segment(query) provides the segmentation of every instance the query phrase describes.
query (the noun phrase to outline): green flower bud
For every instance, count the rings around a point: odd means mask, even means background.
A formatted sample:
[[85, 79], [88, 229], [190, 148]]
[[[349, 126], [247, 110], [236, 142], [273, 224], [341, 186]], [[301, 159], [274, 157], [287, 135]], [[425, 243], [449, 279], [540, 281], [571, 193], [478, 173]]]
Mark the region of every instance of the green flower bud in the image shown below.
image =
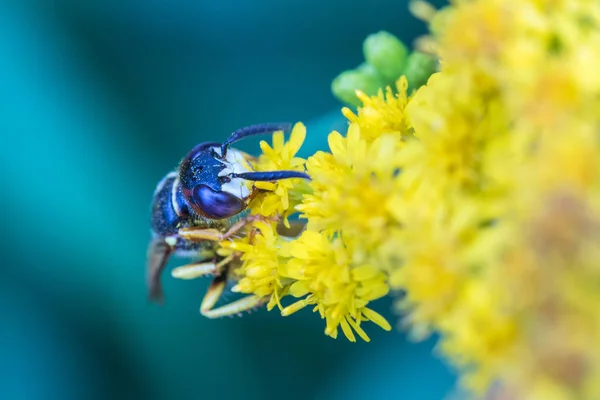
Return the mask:
[[365, 40], [363, 44], [363, 51], [366, 61], [376, 69], [380, 75], [384, 77], [386, 83], [391, 83], [398, 79], [402, 74], [406, 61], [408, 53], [407, 47], [395, 36], [385, 31], [381, 31], [377, 33], [369, 35]]
[[408, 56], [406, 67], [403, 74], [406, 76], [408, 82], [409, 92], [425, 84], [431, 75], [436, 71], [437, 65], [436, 58], [431, 55], [415, 51]]
[[[385, 86], [386, 78], [381, 75], [377, 69], [370, 64], [365, 62], [358, 66], [355, 70], [361, 73], [370, 77], [378, 82], [378, 89]], [[373, 95], [377, 92], [371, 93], [366, 92], [368, 91], [363, 90], [366, 94]]]
[[377, 93], [378, 89], [383, 86], [381, 79], [374, 69], [362, 65], [354, 70], [344, 71], [333, 80], [331, 87], [334, 96], [344, 103], [355, 106], [359, 106], [362, 104], [356, 96], [355, 91], [360, 90], [369, 95], [373, 95]]

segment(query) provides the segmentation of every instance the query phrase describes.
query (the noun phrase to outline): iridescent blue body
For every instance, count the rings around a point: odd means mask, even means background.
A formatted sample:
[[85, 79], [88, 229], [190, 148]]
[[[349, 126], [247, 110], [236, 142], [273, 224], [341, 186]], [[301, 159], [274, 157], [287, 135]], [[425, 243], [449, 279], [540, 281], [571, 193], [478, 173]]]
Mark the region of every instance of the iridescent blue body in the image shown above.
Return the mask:
[[197, 256], [202, 254], [206, 257], [215, 258], [215, 240], [192, 240], [182, 237], [179, 233], [181, 229], [194, 228], [220, 231], [224, 233], [243, 217], [249, 202], [260, 190], [248, 185], [246, 181], [272, 181], [290, 178], [309, 178], [304, 172], [292, 171], [274, 171], [260, 172], [252, 171], [249, 161], [253, 157], [234, 149], [228, 148], [229, 144], [248, 136], [288, 129], [290, 124], [262, 124], [240, 129], [235, 132], [222, 144], [213, 142], [200, 144], [194, 147], [181, 162], [177, 170], [168, 174], [159, 182], [153, 196], [151, 221], [152, 237], [148, 250], [147, 276], [150, 299], [162, 299], [160, 276], [171, 254], [182, 256]]
[[[177, 174], [173, 172], [163, 178], [158, 185], [153, 197], [152, 209], [151, 225], [153, 236], [162, 238], [177, 237], [179, 229], [197, 226], [201, 226], [220, 225], [215, 221], [209, 220], [190, 211], [190, 208], [187, 201], [183, 195], [180, 185], [177, 184]], [[179, 250], [198, 249], [202, 243], [185, 241], [179, 238], [178, 242], [174, 250]]]

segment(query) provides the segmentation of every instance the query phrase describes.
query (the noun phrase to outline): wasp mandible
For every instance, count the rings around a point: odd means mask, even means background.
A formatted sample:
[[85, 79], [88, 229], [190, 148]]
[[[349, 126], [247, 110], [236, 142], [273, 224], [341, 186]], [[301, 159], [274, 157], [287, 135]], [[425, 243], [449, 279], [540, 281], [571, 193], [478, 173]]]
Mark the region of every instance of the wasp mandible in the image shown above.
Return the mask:
[[234, 257], [221, 258], [216, 255], [217, 243], [231, 237], [251, 221], [252, 217], [245, 215], [248, 204], [261, 190], [247, 185], [246, 181], [274, 181], [291, 178], [311, 179], [306, 173], [298, 171], [253, 171], [250, 161], [255, 158], [229, 146], [243, 138], [251, 136], [289, 130], [291, 123], [269, 123], [246, 127], [233, 132], [226, 141], [221, 144], [214, 142], [201, 143], [193, 148], [180, 163], [178, 168], [165, 176], [158, 184], [153, 196], [151, 218], [152, 238], [148, 247], [147, 260], [147, 282], [150, 299], [157, 301], [163, 298], [160, 276], [171, 255], [183, 257], [199, 257], [200, 261], [177, 268], [190, 278], [213, 274], [214, 278], [202, 302], [200, 310], [203, 315], [212, 318], [235, 314], [257, 307], [261, 301], [253, 295], [213, 309], [224, 289], [233, 267]]

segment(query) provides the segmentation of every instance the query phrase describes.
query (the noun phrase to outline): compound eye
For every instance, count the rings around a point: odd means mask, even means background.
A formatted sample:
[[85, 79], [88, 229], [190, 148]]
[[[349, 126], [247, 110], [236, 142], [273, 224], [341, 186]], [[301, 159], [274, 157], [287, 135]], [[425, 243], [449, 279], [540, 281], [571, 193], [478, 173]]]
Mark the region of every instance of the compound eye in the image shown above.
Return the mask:
[[231, 217], [239, 213], [245, 209], [246, 205], [242, 200], [229, 193], [221, 191], [214, 191], [206, 185], [197, 185], [193, 190], [192, 194], [194, 202], [200, 210], [200, 213], [209, 218], [214, 219], [222, 219]]

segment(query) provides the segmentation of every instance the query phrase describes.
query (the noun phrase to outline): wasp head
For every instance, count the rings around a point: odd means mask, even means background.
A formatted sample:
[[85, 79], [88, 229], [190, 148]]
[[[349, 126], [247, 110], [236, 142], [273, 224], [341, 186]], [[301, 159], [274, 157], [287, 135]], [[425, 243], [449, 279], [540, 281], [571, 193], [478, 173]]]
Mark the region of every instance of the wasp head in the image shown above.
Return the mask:
[[248, 185], [247, 181], [275, 181], [283, 179], [296, 178], [311, 179], [306, 173], [301, 171], [266, 171], [262, 172], [252, 171], [245, 154], [237, 150], [229, 148], [230, 145], [246, 137], [283, 130], [289, 129], [291, 125], [287, 123], [272, 123], [255, 125], [239, 129], [231, 134], [227, 140], [221, 144], [212, 142], [199, 144], [191, 150], [181, 163], [179, 170], [179, 183], [182, 192], [191, 209], [196, 213], [210, 219], [223, 219], [232, 217], [242, 212], [246, 207], [252, 192]]
[[237, 150], [231, 149], [223, 157], [220, 143], [202, 143], [190, 151], [180, 164], [179, 171], [179, 179], [182, 192], [192, 210], [196, 213], [210, 219], [220, 219], [229, 218], [242, 212], [247, 206], [247, 200], [251, 193], [246, 181], [235, 176], [235, 174], [250, 171], [250, 167], [243, 153]]

